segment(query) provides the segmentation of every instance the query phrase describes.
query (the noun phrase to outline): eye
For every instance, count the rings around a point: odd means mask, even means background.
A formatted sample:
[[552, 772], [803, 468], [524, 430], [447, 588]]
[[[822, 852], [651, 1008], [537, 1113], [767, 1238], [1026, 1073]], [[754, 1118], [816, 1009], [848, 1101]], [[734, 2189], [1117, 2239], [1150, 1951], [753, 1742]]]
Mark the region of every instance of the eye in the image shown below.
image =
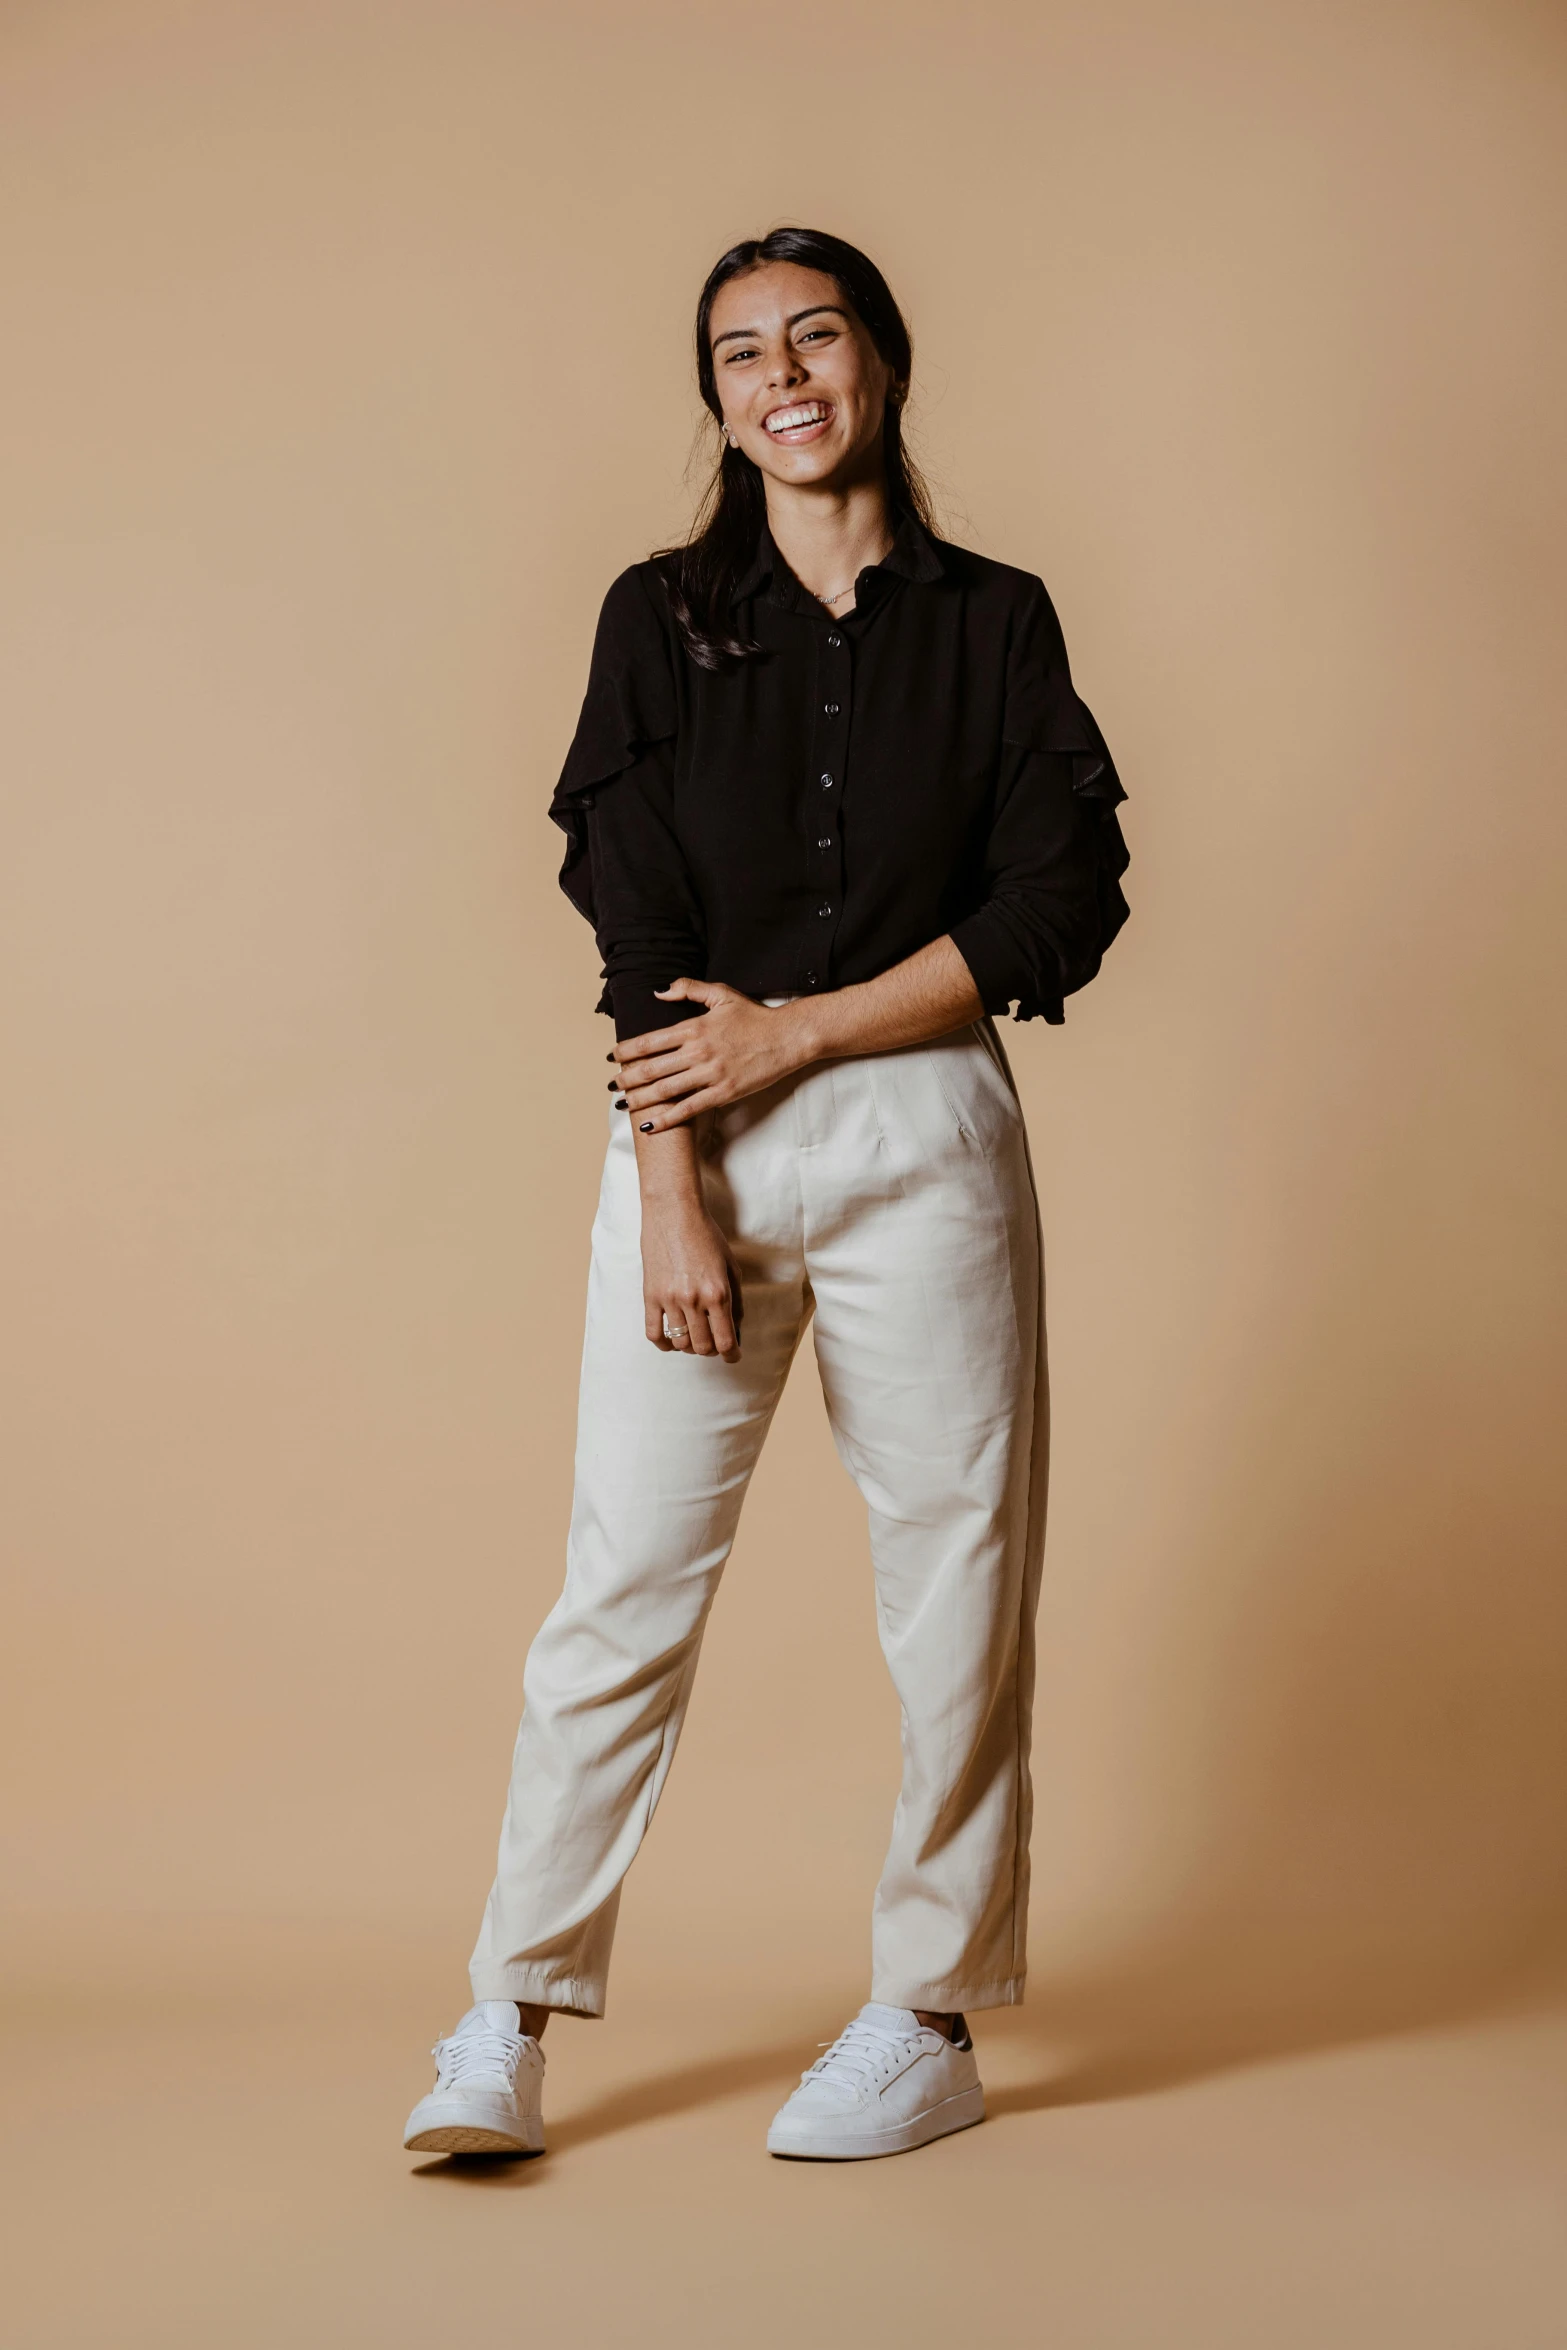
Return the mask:
[[837, 331], [827, 328], [819, 328], [805, 331], [799, 339], [802, 343], [814, 341], [835, 339]]
[[755, 347], [743, 346], [730, 351], [723, 362], [728, 367], [756, 357], [758, 353]]

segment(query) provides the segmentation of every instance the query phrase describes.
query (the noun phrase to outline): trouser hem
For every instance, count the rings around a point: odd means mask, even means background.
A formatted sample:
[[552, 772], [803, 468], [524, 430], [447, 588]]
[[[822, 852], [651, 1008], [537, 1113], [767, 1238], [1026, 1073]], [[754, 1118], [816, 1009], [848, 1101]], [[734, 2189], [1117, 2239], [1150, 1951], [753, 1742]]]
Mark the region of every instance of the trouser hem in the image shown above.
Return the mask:
[[506, 1999], [594, 2019], [602, 2017], [605, 2011], [604, 1986], [551, 1974], [549, 1970], [515, 1964], [474, 1965], [469, 1968], [473, 2000]]
[[1026, 1976], [1020, 1975], [988, 1984], [895, 1983], [890, 1986], [873, 1982], [872, 1999], [878, 2003], [939, 2013], [975, 2012], [990, 2008], [1023, 2004]]

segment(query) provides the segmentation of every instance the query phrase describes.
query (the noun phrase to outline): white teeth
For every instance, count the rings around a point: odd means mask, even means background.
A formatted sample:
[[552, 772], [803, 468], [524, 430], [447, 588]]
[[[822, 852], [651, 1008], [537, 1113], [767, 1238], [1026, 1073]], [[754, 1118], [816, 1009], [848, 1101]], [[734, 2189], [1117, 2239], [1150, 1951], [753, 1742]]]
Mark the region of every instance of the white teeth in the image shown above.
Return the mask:
[[796, 407], [777, 411], [767, 417], [765, 421], [766, 429], [772, 433], [779, 433], [824, 420], [831, 412], [825, 403], [813, 402]]

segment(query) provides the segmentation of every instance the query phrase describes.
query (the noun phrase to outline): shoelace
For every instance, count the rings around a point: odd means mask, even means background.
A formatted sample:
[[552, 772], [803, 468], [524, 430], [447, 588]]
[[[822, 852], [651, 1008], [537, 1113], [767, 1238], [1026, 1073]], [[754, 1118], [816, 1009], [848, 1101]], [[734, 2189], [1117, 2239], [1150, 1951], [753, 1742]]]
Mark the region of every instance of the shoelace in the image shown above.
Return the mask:
[[834, 2042], [823, 2045], [827, 2052], [801, 2076], [802, 2082], [821, 2077], [829, 2086], [854, 2094], [874, 2085], [888, 2071], [908, 2045], [912, 2036], [856, 2018], [852, 2020]]
[[477, 2074], [502, 2074], [508, 2089], [513, 2086], [523, 2047], [523, 2040], [491, 2027], [481, 2026], [436, 2042], [432, 2050], [442, 2081], [449, 2085], [457, 2085]]

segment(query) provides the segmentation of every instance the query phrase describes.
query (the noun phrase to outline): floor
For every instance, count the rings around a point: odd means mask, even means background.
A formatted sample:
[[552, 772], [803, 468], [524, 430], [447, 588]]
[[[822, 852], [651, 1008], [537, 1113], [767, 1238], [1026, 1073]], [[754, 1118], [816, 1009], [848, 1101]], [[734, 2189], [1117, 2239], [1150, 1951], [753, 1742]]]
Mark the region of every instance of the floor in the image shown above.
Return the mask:
[[129, 1970], [114, 2001], [35, 1962], [7, 2008], [6, 2219], [15, 2236], [4, 2289], [8, 2350], [327, 2349], [529, 2339], [542, 2326], [577, 2345], [1047, 2345], [1056, 2350], [1553, 2350], [1567, 2344], [1567, 2009], [1537, 1989], [1464, 2017], [1457, 1992], [1331, 2016], [1285, 2000], [1220, 2012], [1180, 1979], [1061, 1984], [1060, 1997], [975, 2024], [990, 2105], [985, 2126], [911, 2156], [854, 2167], [774, 2163], [761, 2148], [768, 2116], [855, 1995], [754, 1974], [750, 1992], [663, 1982], [649, 1951], [623, 1969], [611, 2018], [551, 2028], [546, 2099], [551, 2149], [541, 2161], [488, 2166], [405, 2156], [399, 2125], [430, 2071], [423, 2052], [451, 2006], [449, 1952], [401, 1948], [368, 1991], [348, 1993], [358, 1944], [322, 1930], [256, 1933], [218, 1923], [171, 1932], [162, 1963]]

